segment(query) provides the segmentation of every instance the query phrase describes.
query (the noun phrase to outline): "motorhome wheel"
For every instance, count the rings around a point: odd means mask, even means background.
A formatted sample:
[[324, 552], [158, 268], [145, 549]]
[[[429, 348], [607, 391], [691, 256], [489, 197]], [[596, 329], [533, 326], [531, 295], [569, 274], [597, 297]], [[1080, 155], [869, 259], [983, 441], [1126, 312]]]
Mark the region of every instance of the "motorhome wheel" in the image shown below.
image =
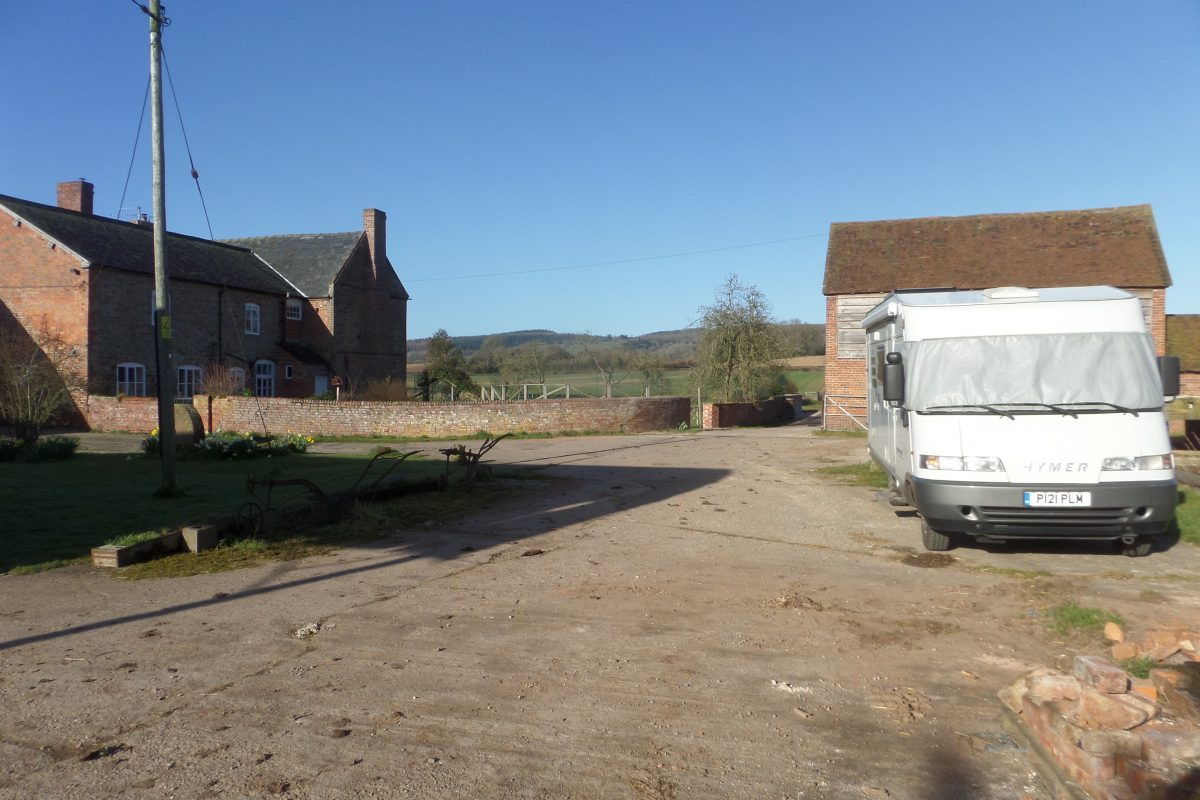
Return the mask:
[[922, 519], [922, 543], [926, 550], [933, 551], [946, 551], [951, 549], [952, 545], [952, 539], [950, 534], [940, 532], [935, 530], [930, 527], [926, 520]]
[[1144, 536], [1137, 539], [1134, 543], [1123, 545], [1123, 551], [1126, 556], [1131, 557], [1141, 557], [1148, 556], [1152, 551], [1154, 542], [1152, 537], [1148, 537]]

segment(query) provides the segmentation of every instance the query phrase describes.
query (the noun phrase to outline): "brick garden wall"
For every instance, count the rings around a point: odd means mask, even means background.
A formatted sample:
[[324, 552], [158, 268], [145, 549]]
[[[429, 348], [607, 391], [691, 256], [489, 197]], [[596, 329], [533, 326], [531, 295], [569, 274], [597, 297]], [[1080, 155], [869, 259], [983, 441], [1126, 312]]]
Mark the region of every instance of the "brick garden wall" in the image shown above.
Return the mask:
[[798, 409], [803, 400], [804, 395], [784, 395], [753, 403], [707, 403], [702, 405], [702, 426], [704, 430], [759, 425], [798, 418]]
[[90, 430], [103, 431], [122, 431], [146, 433], [158, 427], [157, 410], [157, 399], [153, 397], [119, 397], [96, 395], [87, 395], [76, 399], [76, 405], [81, 411]]
[[305, 399], [231, 397], [211, 399], [211, 419], [208, 396], [198, 396], [193, 400], [208, 430], [222, 430], [290, 432], [327, 435], [446, 436], [469, 435], [485, 429], [489, 433], [592, 431], [615, 432], [642, 432], [672, 429], [689, 422], [691, 410], [690, 399], [681, 397], [545, 400], [511, 403], [446, 403], [351, 401], [340, 402]]

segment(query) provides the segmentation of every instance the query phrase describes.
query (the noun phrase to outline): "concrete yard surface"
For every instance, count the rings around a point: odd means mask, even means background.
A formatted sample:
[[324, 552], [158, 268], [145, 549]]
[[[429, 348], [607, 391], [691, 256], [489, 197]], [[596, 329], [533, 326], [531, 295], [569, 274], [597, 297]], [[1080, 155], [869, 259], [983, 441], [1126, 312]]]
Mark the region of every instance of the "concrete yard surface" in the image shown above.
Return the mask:
[[815, 470], [865, 460], [865, 441], [794, 426], [719, 432], [503, 441], [492, 453], [499, 464], [540, 468], [509, 501], [478, 516], [412, 530], [332, 555], [192, 578], [127, 581], [80, 566], [0, 581], [0, 798], [178, 797], [401, 798], [868, 798], [1049, 800], [1053, 795], [1004, 721], [995, 693], [1029, 668], [1104, 649], [1096, 638], [1063, 638], [1046, 625], [1046, 610], [1061, 601], [1119, 611], [1133, 630], [1165, 619], [1200, 619], [1200, 550], [1186, 543], [1134, 560], [1101, 545], [963, 547], [942, 555], [920, 551], [919, 519]]

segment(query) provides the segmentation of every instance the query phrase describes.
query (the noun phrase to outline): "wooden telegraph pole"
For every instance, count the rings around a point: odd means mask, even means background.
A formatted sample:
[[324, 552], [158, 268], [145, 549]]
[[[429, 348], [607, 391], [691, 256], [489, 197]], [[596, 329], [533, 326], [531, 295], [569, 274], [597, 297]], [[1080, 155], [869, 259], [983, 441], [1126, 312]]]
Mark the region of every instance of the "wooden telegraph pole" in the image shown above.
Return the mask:
[[173, 494], [177, 491], [174, 413], [174, 390], [170, 362], [171, 323], [167, 274], [164, 150], [162, 119], [161, 43], [163, 10], [159, 0], [150, 0], [150, 58], [153, 180], [152, 200], [153, 210], [153, 239], [155, 294], [155, 326], [158, 424], [162, 482], [160, 494]]

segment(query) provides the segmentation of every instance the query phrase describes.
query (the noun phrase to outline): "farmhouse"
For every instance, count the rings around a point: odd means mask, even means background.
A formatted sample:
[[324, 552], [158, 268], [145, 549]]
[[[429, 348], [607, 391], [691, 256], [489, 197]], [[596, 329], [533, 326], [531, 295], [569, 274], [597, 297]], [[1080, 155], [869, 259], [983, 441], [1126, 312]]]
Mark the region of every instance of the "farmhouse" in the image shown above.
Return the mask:
[[833, 429], [856, 429], [864, 418], [866, 386], [865, 337], [860, 321], [887, 293], [897, 289], [981, 289], [1002, 286], [1042, 287], [1107, 284], [1124, 289], [1140, 297], [1148, 326], [1160, 354], [1166, 353], [1165, 294], [1171, 281], [1150, 205], [1081, 210], [835, 223], [831, 224], [823, 289], [827, 302], [825, 391], [827, 398], [826, 426]]
[[[366, 209], [363, 230], [340, 234], [285, 236], [222, 243], [174, 233], [166, 236], [171, 309], [173, 374], [165, 376], [180, 399], [203, 391], [206, 369], [221, 365], [249, 392], [261, 396], [307, 397], [327, 391], [335, 375], [349, 386], [389, 377], [403, 381], [405, 370], [406, 312], [408, 296], [386, 255], [386, 214], [376, 209]], [[0, 332], [9, 340], [55, 341], [70, 349], [74, 383], [86, 388], [75, 394], [76, 412], [91, 425], [111, 428], [105, 398], [135, 399], [156, 393], [152, 226], [95, 215], [92, 184], [83, 180], [59, 184], [56, 207], [0, 194]]]

